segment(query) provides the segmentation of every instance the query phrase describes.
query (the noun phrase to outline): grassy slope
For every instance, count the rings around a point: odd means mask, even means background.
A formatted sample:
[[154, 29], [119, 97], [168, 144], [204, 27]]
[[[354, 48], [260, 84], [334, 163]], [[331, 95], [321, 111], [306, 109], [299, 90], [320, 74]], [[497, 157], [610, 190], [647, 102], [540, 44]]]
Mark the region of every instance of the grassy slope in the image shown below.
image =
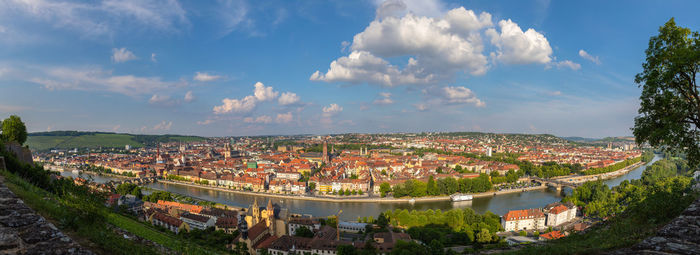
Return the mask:
[[[149, 225], [110, 211], [105, 208], [106, 221], [101, 224], [84, 225], [76, 231], [70, 231], [62, 229], [84, 246], [99, 253], [116, 254], [158, 254], [153, 248], [126, 239], [111, 231], [109, 225], [118, 227], [138, 236], [162, 245], [172, 250], [182, 252], [186, 254], [214, 254], [219, 253], [180, 238], [172, 233], [159, 232]], [[0, 171], [5, 178], [5, 184], [28, 205], [37, 212], [60, 227], [65, 218], [65, 211], [71, 211], [71, 204], [62, 200], [51, 193], [45, 191], [6, 171]]]
[[[67, 149], [77, 148], [122, 147], [126, 145], [130, 145], [133, 147], [141, 147], [145, 145], [135, 140], [135, 136], [128, 134], [89, 134], [91, 135], [69, 136], [29, 136], [26, 143], [33, 151], [44, 151], [52, 148]], [[189, 136], [169, 136], [172, 141], [181, 141], [185, 142], [202, 140], [204, 138]]]

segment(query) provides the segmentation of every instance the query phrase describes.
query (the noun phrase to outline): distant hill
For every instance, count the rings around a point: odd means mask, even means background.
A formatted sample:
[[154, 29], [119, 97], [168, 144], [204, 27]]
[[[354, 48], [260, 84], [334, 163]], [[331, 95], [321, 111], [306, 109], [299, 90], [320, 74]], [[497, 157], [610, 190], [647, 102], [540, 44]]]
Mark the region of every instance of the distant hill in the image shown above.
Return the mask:
[[624, 137], [615, 137], [595, 138], [573, 137], [560, 137], [563, 139], [574, 142], [583, 143], [598, 143], [619, 142], [633, 142], [635, 141], [634, 137], [628, 136]]
[[102, 132], [66, 131], [53, 131], [49, 132], [37, 132], [28, 134], [28, 138], [26, 144], [34, 151], [44, 151], [52, 149], [92, 148], [98, 148], [123, 147], [127, 145], [134, 147], [142, 147], [146, 145], [151, 145], [160, 142], [169, 142], [180, 141], [185, 142], [206, 140], [206, 138], [194, 136], [168, 135], [137, 135], [120, 133]]

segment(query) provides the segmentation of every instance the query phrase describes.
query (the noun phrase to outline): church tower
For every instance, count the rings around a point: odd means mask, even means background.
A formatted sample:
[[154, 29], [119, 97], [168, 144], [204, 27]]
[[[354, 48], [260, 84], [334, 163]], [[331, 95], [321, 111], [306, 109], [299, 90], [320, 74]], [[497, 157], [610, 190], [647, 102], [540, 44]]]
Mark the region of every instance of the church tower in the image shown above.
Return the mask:
[[328, 163], [328, 156], [327, 143], [324, 139], [322, 151], [322, 162], [324, 163]]
[[253, 225], [257, 224], [259, 221], [260, 217], [260, 213], [259, 206], [257, 201], [257, 197], [256, 197], [253, 204], [251, 209], [252, 211]]
[[275, 229], [275, 225], [274, 208], [272, 204], [272, 199], [269, 199], [268, 202], [266, 210], [267, 210], [267, 223], [270, 230], [271, 235], [276, 235]]

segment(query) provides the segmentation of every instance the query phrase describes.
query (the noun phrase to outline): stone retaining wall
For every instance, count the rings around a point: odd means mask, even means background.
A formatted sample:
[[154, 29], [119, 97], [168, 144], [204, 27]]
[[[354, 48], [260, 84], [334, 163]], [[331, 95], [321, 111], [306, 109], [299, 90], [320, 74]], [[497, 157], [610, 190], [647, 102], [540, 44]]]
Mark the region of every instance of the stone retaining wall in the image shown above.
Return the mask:
[[57, 229], [54, 225], [38, 215], [11, 191], [4, 185], [4, 178], [0, 176], [0, 254], [93, 254], [92, 252], [81, 247], [70, 238]]

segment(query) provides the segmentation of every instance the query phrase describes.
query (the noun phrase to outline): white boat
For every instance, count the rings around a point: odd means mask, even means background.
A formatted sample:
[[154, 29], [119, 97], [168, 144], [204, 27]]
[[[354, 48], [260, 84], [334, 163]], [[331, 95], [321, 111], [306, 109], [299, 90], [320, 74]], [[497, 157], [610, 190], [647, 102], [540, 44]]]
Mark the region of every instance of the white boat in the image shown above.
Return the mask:
[[472, 195], [458, 194], [454, 194], [450, 196], [452, 202], [469, 201], [473, 199], [473, 197]]
[[411, 198], [413, 199], [411, 199], [407, 201], [411, 204], [414, 204], [415, 203], [415, 199]]
[[80, 174], [80, 171], [76, 169], [75, 169], [71, 171], [73, 174]]

